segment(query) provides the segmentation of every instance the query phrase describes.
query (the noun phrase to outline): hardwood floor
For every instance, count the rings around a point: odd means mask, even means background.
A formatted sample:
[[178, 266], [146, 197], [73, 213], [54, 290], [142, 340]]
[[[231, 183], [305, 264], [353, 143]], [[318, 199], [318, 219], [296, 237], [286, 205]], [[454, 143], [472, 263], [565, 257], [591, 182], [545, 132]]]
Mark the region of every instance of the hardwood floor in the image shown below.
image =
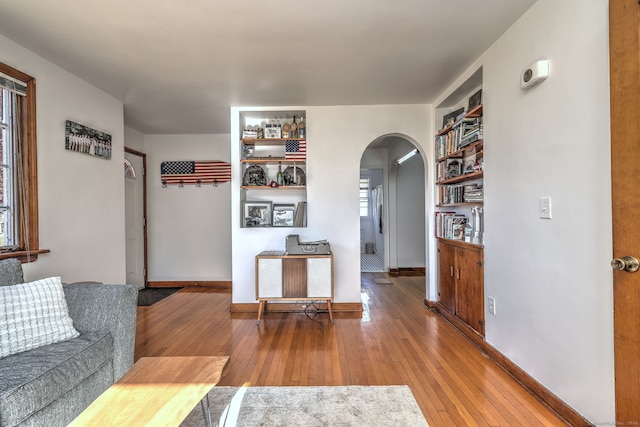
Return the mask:
[[[335, 312], [335, 325], [330, 325], [327, 313], [311, 318], [302, 313], [266, 313], [260, 325], [256, 326], [256, 314], [230, 313], [231, 295], [212, 289], [193, 288], [185, 289], [150, 307], [139, 307], [137, 327], [136, 360], [144, 356], [229, 355], [230, 361], [218, 385], [276, 386], [281, 385], [409, 385], [430, 426], [562, 426], [566, 424], [523, 388], [445, 320], [423, 306], [425, 277], [389, 277], [382, 273], [362, 273], [362, 290], [364, 313], [362, 319], [349, 318]], [[375, 277], [390, 278], [392, 285], [375, 284]]]

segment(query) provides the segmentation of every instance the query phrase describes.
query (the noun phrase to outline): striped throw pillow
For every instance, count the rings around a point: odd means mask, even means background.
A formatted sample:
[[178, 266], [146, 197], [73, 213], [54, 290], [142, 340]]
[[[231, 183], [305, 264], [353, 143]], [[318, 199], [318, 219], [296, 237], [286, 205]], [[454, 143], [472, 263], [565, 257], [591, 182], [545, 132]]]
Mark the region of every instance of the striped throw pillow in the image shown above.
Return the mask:
[[68, 309], [60, 277], [54, 277], [27, 283], [0, 287], [0, 358], [46, 345], [68, 340], [76, 337], [80, 334], [73, 326], [73, 322], [68, 313]]

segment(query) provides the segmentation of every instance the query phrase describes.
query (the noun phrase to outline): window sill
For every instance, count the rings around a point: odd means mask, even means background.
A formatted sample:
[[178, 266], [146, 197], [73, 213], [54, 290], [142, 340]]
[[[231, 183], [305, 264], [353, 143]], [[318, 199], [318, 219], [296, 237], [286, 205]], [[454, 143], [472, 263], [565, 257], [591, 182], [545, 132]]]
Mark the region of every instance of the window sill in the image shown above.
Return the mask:
[[5, 259], [11, 258], [15, 258], [19, 259], [23, 263], [32, 262], [37, 260], [39, 254], [43, 254], [50, 253], [50, 250], [46, 249], [39, 249], [35, 250], [28, 251], [18, 251], [6, 252], [0, 253], [0, 260]]

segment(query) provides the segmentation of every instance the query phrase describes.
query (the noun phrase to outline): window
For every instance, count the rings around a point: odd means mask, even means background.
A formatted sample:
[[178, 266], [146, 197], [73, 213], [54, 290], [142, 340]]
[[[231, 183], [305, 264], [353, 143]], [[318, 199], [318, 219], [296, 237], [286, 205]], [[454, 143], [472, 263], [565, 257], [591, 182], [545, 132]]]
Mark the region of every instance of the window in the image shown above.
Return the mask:
[[370, 216], [369, 211], [369, 178], [361, 178], [360, 181], [359, 193], [360, 205], [360, 217], [366, 217]]
[[39, 253], [45, 253], [49, 250], [39, 250], [38, 235], [36, 137], [35, 79], [0, 62], [0, 220], [0, 258], [16, 257], [27, 262], [34, 261]]

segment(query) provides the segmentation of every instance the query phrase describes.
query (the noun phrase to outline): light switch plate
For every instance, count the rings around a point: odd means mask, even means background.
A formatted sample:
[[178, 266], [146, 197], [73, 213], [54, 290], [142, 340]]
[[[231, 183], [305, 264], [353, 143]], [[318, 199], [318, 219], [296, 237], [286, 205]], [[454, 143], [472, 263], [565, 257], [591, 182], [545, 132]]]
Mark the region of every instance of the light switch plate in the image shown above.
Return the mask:
[[495, 315], [496, 313], [495, 302], [495, 298], [490, 296], [488, 298], [488, 309], [489, 313]]
[[552, 217], [552, 212], [551, 197], [541, 197], [539, 200], [539, 217], [542, 219], [551, 219]]

